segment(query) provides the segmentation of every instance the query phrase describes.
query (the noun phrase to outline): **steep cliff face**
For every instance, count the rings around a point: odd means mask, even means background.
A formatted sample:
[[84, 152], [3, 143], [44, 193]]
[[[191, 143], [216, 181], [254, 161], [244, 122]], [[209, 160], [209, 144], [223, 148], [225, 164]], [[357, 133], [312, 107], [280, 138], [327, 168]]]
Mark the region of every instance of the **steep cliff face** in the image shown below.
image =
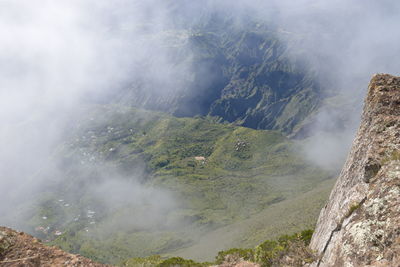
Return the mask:
[[385, 74], [379, 74], [372, 77], [364, 109], [361, 124], [346, 163], [334, 188], [327, 204], [320, 213], [315, 233], [311, 242], [311, 248], [320, 253], [321, 259], [313, 266], [400, 266], [400, 77], [396, 77]]

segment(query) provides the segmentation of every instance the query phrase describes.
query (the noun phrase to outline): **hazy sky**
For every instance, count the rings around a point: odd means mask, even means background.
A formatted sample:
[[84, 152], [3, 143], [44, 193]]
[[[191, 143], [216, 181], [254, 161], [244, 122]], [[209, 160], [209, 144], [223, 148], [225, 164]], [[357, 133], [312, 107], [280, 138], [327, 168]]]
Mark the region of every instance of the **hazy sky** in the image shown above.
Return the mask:
[[[252, 14], [259, 19], [274, 23], [284, 30], [301, 34], [304, 39], [302, 49], [306, 51], [305, 56], [320, 72], [321, 82], [326, 88], [340, 92], [360, 106], [370, 77], [373, 73], [384, 72], [399, 74], [400, 66], [400, 36], [397, 29], [400, 24], [400, 1], [344, 0], [318, 1], [314, 0], [238, 1], [223, 0], [185, 1], [163, 1], [159, 0], [143, 1], [84, 1], [72, 0], [58, 1], [6, 0], [0, 2], [0, 160], [0, 204], [0, 214], [12, 199], [19, 199], [28, 192], [39, 190], [42, 182], [34, 175], [45, 166], [52, 166], [51, 152], [63, 133], [65, 120], [76, 111], [76, 107], [88, 96], [101, 95], [140, 77], [151, 78], [159, 84], [164, 84], [166, 88], [157, 88], [161, 93], [169, 88], [185, 87], [184, 81], [192, 73], [189, 64], [182, 64], [178, 67], [170, 61], [170, 55], [164, 37], [159, 37], [158, 32], [166, 33], [171, 29], [188, 29], [186, 23], [200, 21], [213, 12], [223, 12], [233, 14], [239, 26], [243, 17]], [[324, 166], [334, 164], [345, 154], [356, 127], [359, 114], [357, 107], [353, 113], [345, 114], [339, 110], [322, 110], [317, 120], [316, 129], [325, 129], [327, 124], [333, 123], [344, 115], [350, 117], [350, 125], [310, 140], [305, 152], [311, 159]], [[118, 186], [113, 185], [110, 189], [119, 192]], [[136, 67], [143, 62], [147, 64], [141, 68]], [[178, 7], [179, 13], [172, 12]]]

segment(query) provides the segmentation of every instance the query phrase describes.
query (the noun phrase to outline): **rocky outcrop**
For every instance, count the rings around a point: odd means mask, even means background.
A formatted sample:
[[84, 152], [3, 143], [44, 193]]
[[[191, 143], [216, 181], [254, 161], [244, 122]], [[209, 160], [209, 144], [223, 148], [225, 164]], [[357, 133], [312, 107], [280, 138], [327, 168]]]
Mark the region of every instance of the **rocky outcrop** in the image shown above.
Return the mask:
[[69, 254], [55, 247], [44, 246], [39, 240], [22, 232], [18, 232], [8, 228], [0, 227], [0, 266], [16, 266], [39, 267], [61, 266], [74, 267], [78, 266], [97, 267], [103, 267], [112, 266], [98, 263], [92, 261], [79, 255]]
[[328, 202], [321, 212], [317, 224], [310, 246], [320, 255], [320, 259], [313, 266], [400, 266], [400, 77], [383, 74], [378, 74], [373, 77], [370, 83], [362, 117], [361, 124], [346, 163], [331, 194]]

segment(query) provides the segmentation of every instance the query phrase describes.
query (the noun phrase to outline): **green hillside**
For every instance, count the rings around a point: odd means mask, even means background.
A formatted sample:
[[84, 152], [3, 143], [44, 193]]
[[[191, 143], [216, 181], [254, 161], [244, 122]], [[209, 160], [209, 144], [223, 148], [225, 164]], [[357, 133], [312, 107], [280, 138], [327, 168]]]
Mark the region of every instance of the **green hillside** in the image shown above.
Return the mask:
[[[41, 192], [39, 211], [28, 220], [30, 230], [40, 237], [69, 251], [81, 254], [103, 262], [118, 262], [127, 258], [156, 254], [184, 256], [203, 261], [214, 258], [218, 251], [235, 246], [253, 247], [267, 238], [312, 227], [332, 184], [332, 175], [310, 165], [298, 152], [301, 144], [297, 144], [275, 131], [257, 130], [225, 124], [216, 123], [212, 117], [200, 118], [176, 118], [165, 114], [112, 105], [88, 107], [84, 111], [85, 116], [72, 121], [66, 134], [67, 142], [58, 149], [54, 156], [59, 159], [59, 170], [46, 192]], [[139, 205], [122, 201], [110, 207], [106, 199], [116, 198], [108, 194], [96, 195], [90, 190], [98, 184], [118, 180], [139, 182], [142, 187], [153, 191], [155, 200], [159, 189], [173, 196], [176, 204], [169, 206], [163, 197], [158, 200], [161, 204], [154, 211], [159, 216], [145, 225], [138, 224], [141, 219], [149, 219], [145, 209], [154, 209], [152, 199]], [[122, 191], [138, 194], [130, 183]]]
[[167, 47], [159, 47], [155, 45], [154, 49], [168, 49], [170, 69], [174, 78], [158, 81], [155, 76], [147, 74], [146, 64], [142, 64], [139, 68], [145, 74], [140, 77], [134, 76], [132, 84], [123, 88], [112, 98], [114, 103], [167, 112], [179, 117], [187, 116], [206, 115], [216, 116], [226, 121], [255, 129], [273, 129], [288, 134], [299, 129], [301, 124], [311, 113], [319, 108], [323, 95], [317, 78], [318, 72], [306, 62], [300, 48], [303, 40], [301, 35], [288, 32], [274, 26], [267, 25], [265, 21], [251, 17], [237, 25], [234, 18], [226, 14], [201, 19], [199, 23], [188, 22], [186, 27], [155, 33], [150, 37], [159, 41]]

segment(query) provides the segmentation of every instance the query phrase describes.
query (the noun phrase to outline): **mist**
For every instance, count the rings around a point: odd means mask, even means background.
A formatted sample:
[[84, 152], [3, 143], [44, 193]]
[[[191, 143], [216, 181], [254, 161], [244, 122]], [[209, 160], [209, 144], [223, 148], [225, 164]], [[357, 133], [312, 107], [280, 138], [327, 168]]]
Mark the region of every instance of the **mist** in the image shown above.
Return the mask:
[[362, 107], [369, 81], [374, 73], [388, 73], [399, 76], [400, 64], [397, 59], [400, 53], [400, 37], [397, 33], [397, 26], [400, 22], [400, 3], [392, 0], [378, 1], [338, 0], [324, 1], [306, 0], [294, 1], [283, 1], [237, 1], [240, 10], [251, 10], [251, 15], [276, 26], [283, 42], [291, 35], [299, 35], [298, 49], [302, 51], [302, 57], [317, 74], [317, 79], [322, 89], [321, 93], [326, 100], [316, 113], [311, 116], [312, 123], [308, 126], [311, 137], [305, 140], [304, 153], [309, 160], [324, 168], [331, 169], [340, 169], [346, 156], [359, 124]]
[[[143, 4], [138, 1], [115, 1], [111, 4], [106, 1], [44, 1], [39, 5], [31, 1], [1, 1], [0, 6], [0, 30], [1, 34], [0, 71], [0, 124], [0, 159], [2, 163], [0, 167], [0, 223], [14, 221], [8, 212], [15, 212], [15, 207], [46, 191], [51, 185], [63, 182], [68, 177], [57, 167], [60, 159], [54, 150], [67, 138], [71, 123], [81, 116], [81, 106], [100, 102], [112, 92], [113, 88], [117, 88], [139, 76], [151, 75], [159, 83], [175, 85], [177, 74], [172, 77], [174, 70], [168, 60], [168, 50], [163, 48], [163, 39], [151, 38], [153, 33], [168, 27], [169, 21], [162, 16], [164, 8], [151, 9], [152, 3]], [[140, 203], [149, 198], [150, 191], [138, 182], [142, 178], [132, 175], [129, 183], [118, 173], [108, 173], [108, 179], [115, 180], [113, 185], [108, 188], [108, 195], [122, 197], [131, 203]], [[93, 192], [104, 189], [103, 182], [91, 184]], [[147, 67], [149, 72], [144, 69], [139, 70], [137, 65], [150, 58]], [[173, 203], [152, 197], [154, 203]], [[71, 198], [80, 196], [72, 191], [67, 194]], [[110, 203], [114, 203], [114, 198], [109, 197]], [[127, 188], [131, 189], [128, 195]]]
[[362, 107], [369, 81], [374, 73], [389, 73], [399, 75], [400, 65], [397, 59], [400, 52], [400, 36], [396, 33], [396, 29], [400, 22], [400, 4], [395, 1], [310, 1], [296, 1], [295, 7], [288, 1], [280, 1], [281, 5], [279, 19], [288, 30], [304, 34], [304, 45], [307, 58], [316, 69], [318, 69], [320, 82], [326, 94], [336, 96], [332, 101], [326, 101], [316, 116], [312, 129], [315, 135], [306, 142], [305, 153], [312, 161], [325, 168], [333, 168], [340, 169], [346, 156], [359, 124]]
[[[241, 1], [215, 0], [193, 1], [124, 1], [40, 1], [10, 1], [0, 1], [0, 224], [23, 228], [20, 215], [15, 215], [17, 207], [43, 193], [60, 192], [60, 206], [87, 201], [86, 210], [74, 212], [64, 220], [68, 223], [90, 210], [106, 214], [121, 210], [120, 221], [108, 221], [102, 226], [112, 232], [114, 228], [157, 229], [181, 226], [181, 222], [169, 221], [169, 214], [175, 211], [183, 201], [167, 190], [142, 184], [145, 166], [137, 166], [138, 172], [128, 175], [112, 169], [107, 171], [103, 163], [93, 163], [79, 179], [70, 174], [66, 175], [60, 167], [57, 149], [69, 136], [70, 126], [82, 117], [82, 106], [108, 102], [109, 98], [123, 90], [130, 90], [134, 97], [141, 92], [151, 92], [162, 100], [174, 93], [189, 90], [188, 85], [195, 80], [192, 60], [197, 53], [187, 42], [198, 25], [210, 22], [215, 14], [234, 18], [232, 22], [237, 29], [252, 30], [247, 22], [250, 18], [270, 25], [282, 42], [286, 42], [289, 35], [298, 38], [299, 50], [308, 67], [316, 72], [316, 78], [321, 87], [321, 97], [325, 99], [319, 110], [311, 116], [310, 135], [304, 142], [304, 153], [311, 162], [327, 169], [340, 169], [358, 125], [363, 101], [370, 77], [375, 73], [400, 74], [400, 36], [397, 29], [400, 24], [400, 2], [387, 0], [382, 1], [338, 0], [323, 1], [309, 0], [291, 1], [287, 0], [265, 1], [259, 0]], [[205, 67], [199, 72], [206, 88], [214, 72]], [[58, 187], [67, 178], [75, 177], [78, 185], [62, 190]], [[171, 100], [162, 110], [169, 110], [175, 103]], [[80, 192], [81, 181], [85, 181], [87, 187]], [[184, 108], [195, 109], [197, 105], [190, 103]], [[22, 214], [29, 208], [23, 207], [17, 213]], [[184, 49], [184, 53], [178, 53], [176, 47]], [[180, 33], [174, 36], [171, 31]]]

